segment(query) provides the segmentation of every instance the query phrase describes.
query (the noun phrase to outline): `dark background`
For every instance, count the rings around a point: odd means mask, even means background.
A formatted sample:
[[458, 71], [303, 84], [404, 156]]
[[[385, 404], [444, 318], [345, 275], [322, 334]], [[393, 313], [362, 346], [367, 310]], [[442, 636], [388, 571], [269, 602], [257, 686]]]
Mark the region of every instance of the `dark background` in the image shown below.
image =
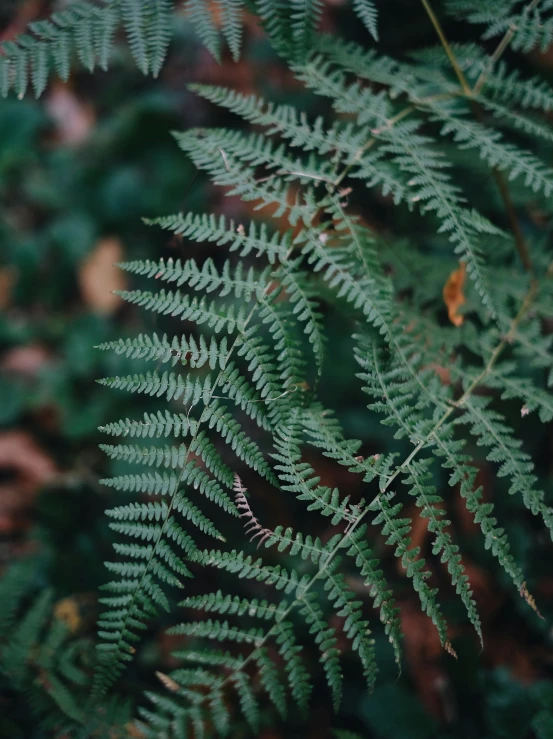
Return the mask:
[[[67, 85], [53, 80], [40, 100], [8, 98], [0, 103], [0, 569], [20, 557], [37, 554], [34, 585], [54, 587], [59, 602], [74, 604], [81, 633], [93, 636], [97, 587], [107, 578], [102, 563], [110, 554], [110, 533], [102, 513], [116, 495], [97, 481], [119, 469], [99, 452], [97, 426], [126, 416], [137, 417], [151, 407], [144, 398], [111, 392], [94, 382], [99, 377], [135, 370], [133, 364], [93, 349], [99, 343], [159, 326], [133, 306], [124, 306], [110, 291], [139, 283], [113, 268], [114, 261], [198, 254], [192, 246], [144, 225], [141, 220], [182, 210], [223, 212], [239, 221], [253, 217], [251, 207], [214, 189], [179, 151], [169, 132], [193, 126], [238, 125], [233, 117], [210, 106], [185, 89], [189, 81], [226, 85], [273, 100], [294, 103], [311, 113], [325, 112], [323, 104], [304, 92], [273, 53], [257, 23], [248, 18], [243, 58], [235, 64], [227, 54], [220, 67], [193, 35], [184, 15], [179, 15], [169, 57], [158, 80], [142, 77], [123, 43], [118, 47], [109, 72], [75, 72]], [[259, 736], [330, 736], [330, 726], [384, 739], [553, 737], [552, 622], [553, 577], [544, 533], [522, 521], [515, 501], [498, 504], [519, 560], [546, 619], [540, 622], [510, 588], [483, 547], [470, 517], [447, 490], [467, 567], [482, 615], [485, 646], [482, 653], [453, 599], [446, 597], [458, 662], [442, 653], [434, 628], [421, 613], [398, 564], [380, 542], [376, 542], [402, 609], [405, 655], [401, 677], [374, 615], [381, 670], [374, 695], [369, 698], [356, 674], [354, 660], [346, 659], [346, 688], [342, 713], [333, 719], [323, 681], [316, 685], [307, 730], [266, 725]], [[323, 398], [337, 410], [348, 434], [362, 439], [364, 453], [391, 450], [391, 435], [366, 408], [356, 382], [349, 343], [338, 314], [326, 315], [331, 347], [322, 387]], [[398, 56], [436, 41], [418, 2], [387, 2], [383, 4], [380, 50]], [[171, 668], [169, 653], [172, 643], [154, 623], [134, 665], [121, 682], [121, 691], [134, 697], [152, 684], [154, 668]], [[3, 0], [0, 10], [0, 38], [5, 41], [56, 6], [50, 2]], [[551, 488], [552, 426], [543, 427], [533, 415], [519, 427], [541, 460], [542, 484]], [[326, 7], [322, 27], [368, 44], [372, 42], [341, 0], [332, 0]], [[292, 501], [260, 490], [260, 510], [291, 526], [308, 526]], [[361, 491], [358, 480], [311, 451], [308, 458], [324, 481], [354, 495]], [[376, 229], [387, 230], [391, 222], [389, 205], [376, 199], [355, 206]], [[553, 55], [535, 55], [524, 64], [549, 78]], [[492, 467], [482, 460], [480, 478], [488, 495], [498, 488]], [[21, 737], [43, 736], [37, 726], [22, 725]], [[414, 528], [418, 543], [428, 547], [426, 529]], [[469, 38], [465, 29], [452, 28], [452, 38]], [[238, 719], [232, 736], [243, 736], [246, 728]], [[439, 564], [434, 563], [436, 583], [444, 581]], [[407, 216], [393, 228], [409, 230]]]

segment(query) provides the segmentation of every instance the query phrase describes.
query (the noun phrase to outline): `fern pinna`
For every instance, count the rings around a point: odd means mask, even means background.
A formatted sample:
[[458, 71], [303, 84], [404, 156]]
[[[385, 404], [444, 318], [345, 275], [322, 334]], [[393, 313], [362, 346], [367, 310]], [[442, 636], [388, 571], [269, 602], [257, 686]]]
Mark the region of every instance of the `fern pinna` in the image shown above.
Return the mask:
[[[107, 566], [114, 576], [103, 591], [99, 654], [91, 701], [102, 701], [132, 658], [150, 621], [166, 610], [196, 574], [212, 570], [237, 576], [236, 591], [191, 592], [183, 597], [171, 632], [183, 639], [174, 655], [184, 666], [158, 676], [163, 686], [140, 709], [138, 729], [145, 737], [225, 735], [233, 718], [232, 690], [254, 735], [260, 725], [260, 693], [283, 718], [292, 704], [306, 714], [315, 677], [305, 655], [308, 642], [315, 646], [335, 709], [341, 704], [343, 651], [354, 654], [369, 690], [377, 680], [374, 633], [384, 631], [399, 666], [402, 652], [399, 608], [380, 561], [382, 539], [397, 559], [448, 654], [456, 655], [433, 572], [439, 559], [478, 639], [484, 639], [476, 601], [451, 521], [444, 475], [456, 487], [482, 533], [482, 541], [530, 607], [539, 612], [500, 516], [477, 482], [478, 446], [496, 467], [500, 493], [510, 494], [552, 533], [553, 517], [529, 453], [515, 434], [510, 412], [537, 413], [543, 423], [553, 419], [551, 339], [541, 329], [553, 308], [548, 233], [541, 241], [528, 235], [519, 223], [519, 211], [530, 196], [546, 213], [553, 188], [553, 170], [546, 164], [553, 137], [543, 113], [553, 109], [553, 94], [544, 80], [524, 78], [503, 60], [504, 52], [547, 48], [553, 35], [551, 2], [507, 0], [499, 11], [492, 0], [450, 0], [444, 5], [449, 17], [480, 28], [484, 44], [450, 44], [429, 0], [420, 3], [441, 44], [398, 61], [316, 31], [324, 6], [319, 0], [285, 3], [260, 0], [246, 5], [259, 16], [273, 45], [329, 115], [311, 119], [297, 109], [218, 87], [191, 85], [191, 91], [256, 127], [256, 134], [234, 129], [192, 129], [174, 135], [179, 148], [227, 194], [250, 202], [261, 217], [246, 224], [211, 214], [182, 213], [150, 222], [188, 242], [208, 246], [210, 256], [155, 259], [119, 265], [150, 288], [120, 292], [121, 299], [171, 321], [173, 333], [141, 334], [99, 346], [139, 362], [136, 373], [100, 380], [108, 388], [157, 398], [158, 405], [142, 417], [106, 422], [104, 451], [117, 466], [140, 465], [102, 481], [125, 500], [107, 511], [117, 556]], [[3, 90], [24, 94], [29, 81], [40, 94], [53, 66], [66, 79], [74, 48], [85, 67], [106, 66], [117, 28], [124, 27], [133, 56], [142, 71], [158, 74], [171, 37], [173, 3], [108, 0], [103, 3], [80, 2], [31, 27], [31, 33], [3, 46], [0, 69]], [[336, 310], [348, 333], [368, 414], [379, 414], [397, 442], [395, 449], [363, 457], [360, 441], [345, 437], [335, 410], [324, 406], [319, 393], [332, 354], [327, 347], [325, 314]], [[220, 3], [220, 31], [210, 2], [190, 0], [187, 12], [202, 41], [220, 59], [222, 36], [236, 59], [242, 43], [243, 0]], [[325, 516], [328, 534], [320, 539], [257, 513], [255, 481], [261, 479], [279, 496], [292, 496], [308, 517]], [[353, 204], [376, 195], [412, 226], [412, 239], [376, 234]], [[322, 482], [307, 459], [310, 445], [360, 479], [364, 497], [354, 500]], [[377, 2], [354, 0], [353, 9], [377, 41]], [[442, 289], [453, 273], [460, 284], [457, 308], [444, 321]], [[432, 542], [431, 558], [411, 541], [417, 517], [424, 519]], [[227, 542], [233, 519], [244, 524], [240, 541]], [[478, 187], [489, 193], [493, 207], [479, 209]], [[467, 171], [478, 185], [473, 194], [461, 187]], [[238, 465], [252, 478], [246, 485], [237, 474]], [[353, 590], [351, 572], [364, 586]]]

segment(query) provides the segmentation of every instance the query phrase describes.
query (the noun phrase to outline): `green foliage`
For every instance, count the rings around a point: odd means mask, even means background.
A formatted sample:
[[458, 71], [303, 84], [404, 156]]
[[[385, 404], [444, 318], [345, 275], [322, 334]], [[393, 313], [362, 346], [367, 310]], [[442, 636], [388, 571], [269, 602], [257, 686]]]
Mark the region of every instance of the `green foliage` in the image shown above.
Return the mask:
[[[42, 95], [52, 72], [66, 82], [76, 59], [90, 73], [98, 67], [106, 71], [110, 63], [118, 31], [123, 30], [135, 64], [142, 73], [158, 76], [165, 61], [173, 34], [176, 14], [180, 11], [180, 3], [173, 0], [149, 0], [147, 4], [139, 0], [77, 0], [66, 9], [53, 13], [48, 19], [30, 23], [27, 32], [0, 44], [0, 92], [5, 97], [11, 89], [22, 99], [31, 86], [36, 97]], [[185, 10], [197, 36], [218, 61], [222, 60], [221, 36], [227, 45], [235, 62], [241, 57], [245, 6], [245, 0], [186, 0]], [[293, 0], [291, 8], [264, 0], [255, 3], [260, 17], [264, 22], [276, 49], [302, 57], [313, 45], [323, 6], [321, 0]], [[370, 0], [354, 0], [353, 7], [373, 37], [377, 38], [377, 8]], [[218, 25], [216, 14], [220, 14], [220, 29]]]
[[[435, 49], [404, 62], [317, 33], [324, 5], [317, 0], [278, 4], [260, 1], [247, 6], [258, 13], [276, 50], [287, 57], [297, 80], [321, 101], [329, 97], [333, 113], [312, 119], [292, 106], [277, 105], [224, 88], [193, 85], [190, 90], [260, 129], [192, 128], [174, 135], [179, 149], [216, 185], [259, 210], [267, 222], [236, 223], [227, 217], [187, 212], [150, 220], [149, 225], [191, 242], [187, 259], [137, 259], [118, 266], [149, 288], [117, 291], [122, 301], [186, 323], [185, 333], [149, 333], [101, 342], [98, 349], [141, 366], [99, 380], [102, 387], [150, 400], [149, 411], [106, 423], [99, 431], [124, 442], [100, 445], [118, 472], [101, 481], [113, 492], [108, 513], [117, 558], [105, 565], [114, 578], [105, 585], [91, 706], [100, 705], [134, 657], [150, 622], [175, 615], [174, 599], [213, 570], [234, 576], [237, 593], [220, 589], [185, 595], [170, 633], [185, 639], [173, 656], [187, 665], [158, 675], [164, 691], [145, 693], [152, 706], [139, 708], [138, 728], [146, 738], [230, 733], [236, 703], [254, 735], [261, 727], [260, 692], [283, 718], [291, 704], [306, 716], [318, 669], [305, 655], [305, 644], [314, 644], [335, 711], [342, 705], [344, 660], [353, 657], [369, 693], [377, 683], [376, 634], [383, 630], [398, 665], [402, 655], [399, 612], [381, 561], [383, 546], [397, 560], [446, 651], [455, 656], [442, 590], [435, 585], [434, 560], [440, 562], [480, 641], [483, 637], [481, 619], [440, 480], [444, 470], [482, 532], [482, 540], [530, 607], [538, 610], [499, 514], [476, 482], [477, 446], [495, 466], [499, 491], [521, 498], [521, 516], [553, 532], [553, 515], [533, 462], [510, 418], [513, 403], [523, 417], [536, 411], [542, 423], [552, 420], [550, 339], [542, 334], [542, 318], [553, 310], [548, 246], [527, 237], [519, 227], [517, 207], [531, 194], [548, 213], [553, 176], [545, 155], [552, 138], [544, 121], [523, 114], [550, 111], [552, 96], [542, 80], [525, 81], [498, 59], [509, 45], [525, 52], [552, 41], [551, 4], [507, 2], [498, 14], [490, 4], [459, 0], [447, 4], [452, 15], [485, 27], [484, 40], [505, 34], [496, 51], [454, 49], [440, 35], [451, 67], [434, 62]], [[170, 41], [173, 5], [115, 0], [101, 7], [82, 2], [31, 27], [31, 33], [3, 46], [4, 89], [24, 95], [30, 74], [37, 95], [45, 88], [51, 65], [66, 79], [74, 49], [84, 67], [107, 66], [113, 33], [122, 24], [138, 69], [158, 75]], [[324, 318], [337, 310], [358, 373], [351, 378], [368, 398], [368, 412], [394, 431], [390, 449], [367, 458], [359, 453], [363, 441], [349, 438], [319, 391], [334, 355]], [[34, 601], [3, 652], [18, 690], [28, 679], [30, 649], [38, 641], [51, 606], [47, 592]], [[350, 203], [376, 191], [413, 230], [425, 229], [430, 246], [375, 233]], [[308, 445], [357, 476], [364, 494], [355, 498], [322, 481], [309, 459]], [[256, 488], [262, 484], [303, 511], [295, 528], [257, 511]], [[223, 57], [211, 4], [190, 0], [188, 10], [199, 37], [215, 57]], [[220, 3], [221, 32], [235, 60], [241, 55], [243, 2]], [[466, 313], [443, 319], [443, 283], [461, 261], [471, 283], [459, 287]], [[53, 672], [48, 674], [54, 704], [72, 721], [85, 723], [80, 707]], [[462, 184], [468, 169], [484, 188], [495, 178], [500, 197], [484, 202]], [[376, 3], [355, 0], [353, 7], [373, 38], [378, 39]], [[433, 542], [430, 552], [412, 540], [420, 516]], [[61, 636], [48, 634], [40, 646], [61, 656]], [[319, 514], [327, 524], [324, 538], [310, 532]], [[378, 617], [369, 616], [360, 591], [371, 598]], [[250, 495], [235, 472], [239, 465], [247, 471]], [[17, 606], [17, 585], [8, 578], [5, 584]], [[263, 550], [259, 557], [248, 553], [252, 542]]]
[[173, 3], [169, 0], [154, 0], [146, 5], [136, 0], [103, 0], [97, 3], [84, 0], [73, 4], [65, 10], [53, 13], [49, 19], [32, 23], [27, 34], [19, 36], [16, 40], [3, 43], [0, 70], [3, 96], [12, 88], [20, 98], [24, 96], [30, 82], [36, 96], [41, 95], [53, 70], [63, 80], [67, 80], [76, 56], [82, 66], [91, 72], [97, 67], [107, 70], [118, 29], [123, 27], [135, 63], [144, 74], [158, 75], [166, 56], [172, 32], [173, 18]]
[[[2, 601], [0, 652], [0, 687], [5, 698], [12, 696], [18, 706], [19, 715], [3, 716], [0, 722], [1, 732], [7, 736], [24, 736], [20, 732], [24, 723], [28, 723], [32, 730], [37, 723], [51, 736], [59, 736], [66, 732], [82, 737], [107, 736], [108, 731], [115, 730], [128, 720], [128, 707], [123, 703], [111, 706], [106, 711], [85, 710], [89, 693], [93, 650], [90, 640], [75, 633], [79, 627], [78, 604], [71, 600], [54, 602], [54, 593], [49, 589], [40, 591], [33, 579], [38, 564], [32, 557], [22, 559], [7, 570], [0, 581], [0, 597]], [[13, 724], [9, 721], [19, 718], [20, 723]]]

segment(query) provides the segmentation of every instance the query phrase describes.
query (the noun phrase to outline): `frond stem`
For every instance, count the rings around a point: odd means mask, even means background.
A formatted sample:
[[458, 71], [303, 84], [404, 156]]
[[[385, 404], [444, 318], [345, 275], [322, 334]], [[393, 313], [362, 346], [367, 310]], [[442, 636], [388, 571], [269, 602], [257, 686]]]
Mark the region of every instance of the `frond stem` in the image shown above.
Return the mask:
[[[503, 38], [492, 56], [492, 61], [481, 74], [474, 88], [471, 89], [439, 22], [431, 7], [429, 0], [421, 0], [424, 7], [434, 27], [447, 56], [478, 121], [483, 122], [482, 110], [474, 99], [474, 95], [478, 92], [484, 83], [486, 75], [503, 53], [512, 39], [516, 29], [510, 29]], [[532, 263], [507, 185], [502, 173], [494, 166], [492, 173], [505, 207], [507, 216], [514, 239], [516, 247], [525, 270], [532, 273]], [[536, 7], [540, 0], [532, 0], [523, 13], [524, 17]]]
[[[500, 195], [505, 207], [508, 221], [514, 238], [516, 248], [524, 268], [527, 272], [532, 273], [533, 269], [531, 258], [516, 213], [509, 189], [505, 180], [505, 178], [500, 170], [494, 167], [492, 173]], [[477, 113], [477, 117], [481, 118], [481, 112], [479, 108], [476, 108]]]
[[466, 96], [471, 98], [472, 90], [457, 60], [445, 35], [441, 25], [430, 4], [429, 0], [421, 0], [423, 6], [438, 36], [446, 54], [457, 77]]
[[388, 130], [408, 115], [416, 110], [415, 105], [409, 105], [402, 110], [395, 116], [388, 121], [384, 126], [379, 129], [374, 129], [373, 134], [366, 144], [362, 147], [358, 151], [350, 162], [339, 175], [336, 180], [332, 183], [335, 188], [338, 187], [347, 175], [364, 154], [374, 146], [378, 141], [378, 135]]
[[379, 136], [389, 130], [395, 125], [413, 112], [417, 111], [417, 106], [444, 100], [449, 100], [462, 94], [464, 95], [464, 90], [455, 92], [441, 93], [417, 100], [404, 108], [391, 118], [382, 127], [371, 130], [372, 135], [364, 146], [360, 148], [353, 158], [335, 180], [331, 182], [334, 188], [338, 187], [347, 175], [364, 154], [374, 146], [379, 140]]
[[[495, 65], [499, 60], [508, 47], [516, 31], [516, 26], [511, 26], [504, 35], [479, 76], [472, 90], [472, 95], [477, 95], [485, 83], [487, 77]], [[540, 0], [532, 0], [522, 13], [522, 17], [526, 18], [530, 12], [538, 6]]]

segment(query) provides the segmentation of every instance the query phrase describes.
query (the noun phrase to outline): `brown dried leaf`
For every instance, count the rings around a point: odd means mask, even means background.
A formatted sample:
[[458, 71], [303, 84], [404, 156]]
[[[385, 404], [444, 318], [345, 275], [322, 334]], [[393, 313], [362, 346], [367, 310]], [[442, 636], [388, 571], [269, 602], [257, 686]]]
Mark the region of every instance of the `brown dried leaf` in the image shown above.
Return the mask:
[[521, 596], [535, 612], [539, 618], [543, 620], [543, 616], [540, 611], [533, 596], [530, 592], [527, 587], [526, 582], [524, 582], [520, 590], [520, 594]]
[[159, 671], [154, 672], [158, 678], [167, 689], [173, 692], [177, 692], [180, 690], [180, 686], [169, 676]]
[[16, 270], [12, 267], [5, 266], [0, 268], [0, 310], [4, 310], [10, 307], [12, 291], [16, 280]]
[[37, 344], [28, 344], [30, 345], [15, 347], [7, 352], [0, 364], [1, 369], [7, 372], [28, 377], [34, 376], [47, 365], [52, 361], [52, 356], [47, 349]]
[[76, 632], [81, 623], [79, 607], [75, 599], [68, 597], [57, 602], [54, 608], [54, 613], [57, 618], [65, 623], [70, 632]]
[[452, 384], [451, 373], [449, 369], [440, 365], [436, 364], [432, 364], [431, 367], [435, 372], [443, 385], [448, 386]]
[[18, 482], [26, 489], [34, 489], [53, 480], [57, 474], [57, 470], [53, 461], [44, 451], [40, 449], [30, 435], [21, 431], [12, 431], [0, 434], [0, 469], [10, 469], [17, 473]]
[[57, 139], [61, 144], [76, 145], [87, 139], [95, 123], [95, 117], [92, 107], [81, 102], [66, 84], [58, 82], [53, 84], [46, 100], [46, 107], [55, 124]]
[[24, 528], [28, 523], [25, 511], [31, 504], [40, 487], [54, 480], [58, 473], [57, 469], [52, 459], [42, 450], [38, 447], [30, 435], [19, 431], [13, 431], [0, 434], [0, 473], [5, 481], [0, 486], [0, 532], [7, 533]]
[[126, 289], [126, 281], [124, 273], [114, 265], [123, 259], [123, 250], [121, 242], [115, 238], [104, 238], [98, 242], [91, 254], [82, 263], [79, 274], [79, 281], [82, 295], [85, 302], [95, 312], [105, 315], [113, 313], [121, 303], [120, 298], [112, 292]]
[[145, 735], [137, 725], [133, 722], [128, 722], [124, 728], [126, 733], [125, 736], [134, 739], [144, 739]]
[[466, 264], [460, 260], [459, 268], [453, 271], [448, 278], [443, 289], [443, 298], [448, 310], [448, 315], [451, 322], [456, 326], [460, 326], [464, 320], [464, 316], [458, 312], [459, 308], [466, 303], [466, 299], [463, 292], [466, 276]]

